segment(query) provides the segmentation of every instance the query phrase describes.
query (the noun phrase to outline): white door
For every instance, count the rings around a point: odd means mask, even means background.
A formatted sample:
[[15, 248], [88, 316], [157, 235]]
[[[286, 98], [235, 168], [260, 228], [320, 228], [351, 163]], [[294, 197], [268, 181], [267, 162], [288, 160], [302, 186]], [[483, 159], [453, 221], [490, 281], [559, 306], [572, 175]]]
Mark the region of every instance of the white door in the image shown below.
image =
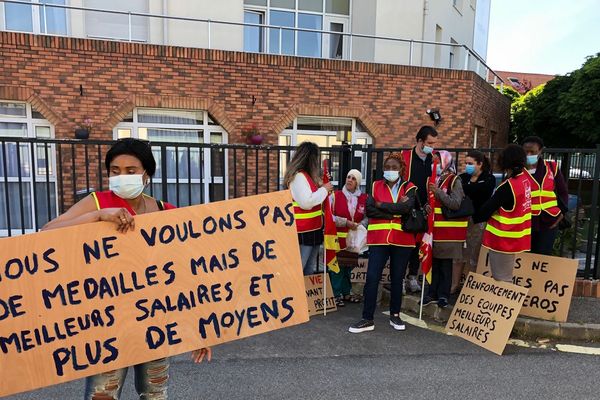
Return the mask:
[[329, 34], [323, 34], [323, 58], [336, 59], [349, 59], [349, 36], [341, 33], [348, 33], [348, 27], [349, 23], [348, 20], [349, 19], [329, 16], [325, 16], [324, 21], [324, 30], [331, 32], [340, 32], [340, 34], [333, 33]]

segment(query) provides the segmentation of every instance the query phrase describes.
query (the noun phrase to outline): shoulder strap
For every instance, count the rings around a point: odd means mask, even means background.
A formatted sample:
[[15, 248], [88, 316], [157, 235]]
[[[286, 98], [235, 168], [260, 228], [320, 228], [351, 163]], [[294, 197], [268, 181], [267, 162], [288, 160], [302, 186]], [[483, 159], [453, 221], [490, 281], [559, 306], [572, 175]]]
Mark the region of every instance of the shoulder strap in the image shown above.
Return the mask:
[[165, 209], [164, 206], [163, 202], [157, 199], [155, 199], [156, 202], [159, 210], [161, 211]]

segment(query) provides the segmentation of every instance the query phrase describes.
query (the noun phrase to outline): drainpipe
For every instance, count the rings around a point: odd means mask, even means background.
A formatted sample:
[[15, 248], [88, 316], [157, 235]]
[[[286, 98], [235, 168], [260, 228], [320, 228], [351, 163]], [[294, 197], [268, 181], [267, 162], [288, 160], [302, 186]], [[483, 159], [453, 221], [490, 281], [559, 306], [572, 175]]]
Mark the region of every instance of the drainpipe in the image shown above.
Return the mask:
[[[428, 0], [423, 0], [423, 6], [422, 23], [422, 27], [421, 40], [425, 41], [425, 22], [428, 9]], [[420, 64], [421, 68], [423, 65], [423, 59], [425, 51], [424, 52], [424, 47], [425, 45], [421, 43], [421, 51], [420, 60], [421, 58]]]

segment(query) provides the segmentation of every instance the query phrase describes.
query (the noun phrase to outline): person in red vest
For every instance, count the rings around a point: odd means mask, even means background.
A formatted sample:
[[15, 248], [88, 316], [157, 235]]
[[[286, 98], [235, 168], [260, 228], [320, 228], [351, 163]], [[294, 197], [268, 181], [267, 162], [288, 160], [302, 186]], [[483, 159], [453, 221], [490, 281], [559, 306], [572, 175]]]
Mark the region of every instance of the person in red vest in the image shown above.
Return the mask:
[[313, 142], [303, 142], [298, 147], [287, 167], [284, 177], [284, 187], [291, 189], [295, 219], [299, 242], [302, 266], [304, 275], [310, 275], [315, 273], [317, 269], [317, 260], [320, 247], [324, 240], [323, 227], [324, 220], [323, 215], [323, 203], [327, 197], [328, 193], [332, 192], [333, 186], [330, 182], [322, 184], [320, 176], [319, 147]]
[[526, 159], [525, 151], [519, 146], [515, 144], [509, 144], [501, 153], [498, 161], [500, 168], [504, 171], [506, 179], [500, 184], [490, 199], [484, 203], [476, 213], [473, 219], [475, 223], [488, 221], [484, 232], [482, 245], [489, 249], [489, 260], [492, 277], [498, 281], [512, 282], [512, 274], [516, 254], [531, 250], [531, 207], [532, 201], [529, 175], [525, 169]]
[[[135, 215], [176, 208], [168, 203], [157, 200], [143, 193], [156, 169], [156, 163], [148, 143], [136, 139], [128, 138], [117, 141], [106, 154], [105, 163], [109, 178], [109, 190], [92, 193], [72, 206], [68, 211], [46, 224], [41, 230], [48, 230], [100, 221], [112, 222], [121, 234], [133, 230], [135, 226]], [[169, 358], [155, 360], [134, 366], [136, 389], [141, 398], [167, 398]], [[86, 379], [85, 400], [101, 398], [119, 398], [123, 387], [128, 368], [120, 369], [92, 376]], [[206, 358], [209, 362], [213, 353], [210, 348], [204, 348], [192, 352], [192, 359], [198, 364]]]
[[402, 230], [402, 215], [408, 214], [414, 207], [417, 188], [413, 183], [407, 181], [402, 178], [405, 167], [403, 158], [400, 153], [392, 153], [384, 162], [383, 180], [378, 180], [373, 183], [372, 196], [367, 199], [367, 215], [369, 219], [367, 241], [369, 248], [369, 253], [367, 275], [363, 293], [364, 301], [362, 316], [360, 321], [349, 327], [350, 333], [359, 333], [374, 330], [374, 314], [376, 306], [378, 288], [385, 264], [389, 259], [391, 284], [390, 317], [390, 325], [397, 330], [405, 330], [405, 325], [399, 315], [401, 308], [403, 282], [407, 266], [412, 250], [415, 246], [415, 235]]
[[544, 146], [543, 140], [537, 136], [529, 136], [523, 140], [522, 146], [526, 153], [528, 170], [533, 179], [532, 184], [532, 204], [537, 205], [532, 211], [532, 238], [531, 253], [551, 255], [558, 230], [558, 226], [567, 211], [568, 192], [565, 180], [555, 161], [544, 160], [541, 156]]
[[347, 239], [349, 232], [354, 231], [355, 232], [359, 225], [367, 227], [368, 219], [366, 216], [366, 206], [367, 194], [361, 192], [360, 187], [362, 180], [362, 174], [356, 169], [351, 169], [347, 175], [345, 184], [342, 190], [335, 191], [332, 197], [333, 213], [335, 222], [341, 251], [337, 255], [340, 268], [340, 272], [336, 273], [329, 271], [332, 286], [337, 306], [345, 306], [344, 301], [355, 302], [360, 302], [359, 296], [351, 296], [351, 285], [350, 274], [353, 267], [357, 265], [358, 261], [358, 253], [347, 251]]
[[433, 207], [434, 211], [432, 276], [432, 281], [428, 289], [428, 294], [424, 297], [423, 304], [426, 305], [436, 302], [441, 309], [447, 307], [451, 289], [453, 261], [462, 259], [462, 250], [467, 235], [468, 217], [449, 220], [445, 218], [442, 212], [442, 205], [451, 210], [458, 210], [464, 197], [461, 180], [456, 174], [456, 169], [451, 153], [447, 151], [438, 151], [440, 161], [438, 165], [437, 182], [429, 182], [429, 188], [435, 195]]
[[[420, 203], [429, 212], [427, 189], [428, 180], [432, 172], [432, 164], [434, 149], [437, 143], [438, 133], [434, 127], [425, 125], [421, 127], [416, 136], [416, 144], [411, 150], [402, 150], [402, 156], [406, 167], [403, 173], [403, 180], [412, 182], [418, 189], [418, 194]], [[421, 238], [419, 236], [409, 262], [408, 280], [406, 282], [406, 292], [420, 292], [421, 288], [417, 279], [420, 264], [419, 259], [419, 250]]]

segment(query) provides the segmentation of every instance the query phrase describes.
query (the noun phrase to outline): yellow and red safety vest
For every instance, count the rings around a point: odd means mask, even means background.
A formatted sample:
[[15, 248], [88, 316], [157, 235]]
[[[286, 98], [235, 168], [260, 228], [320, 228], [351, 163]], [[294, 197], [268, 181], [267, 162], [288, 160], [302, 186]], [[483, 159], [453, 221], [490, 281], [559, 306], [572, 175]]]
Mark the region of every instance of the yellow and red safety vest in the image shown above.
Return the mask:
[[[358, 198], [356, 209], [353, 218], [350, 214], [346, 197], [342, 191], [337, 191], [334, 193], [333, 214], [336, 216], [342, 217], [354, 222], [359, 223], [361, 222], [365, 215], [366, 209], [365, 211], [367, 196], [364, 192]], [[346, 239], [348, 235], [349, 228], [345, 226], [341, 227], [337, 227], [337, 232], [340, 248], [341, 251], [347, 247]]]
[[[460, 218], [449, 220], [445, 218], [442, 212], [442, 202], [435, 197], [433, 206], [435, 215], [434, 215], [433, 238], [433, 242], [462, 242], [466, 241], [468, 221], [468, 218]], [[440, 187], [446, 194], [451, 189], [455, 181], [458, 177], [453, 174], [445, 178], [441, 184]]]
[[545, 212], [554, 217], [558, 216], [561, 212], [558, 203], [555, 191], [555, 177], [558, 172], [557, 162], [544, 160], [545, 172], [541, 184], [530, 174], [528, 173], [531, 178], [532, 214], [533, 216], [537, 216], [541, 214], [541, 212]]
[[517, 253], [529, 251], [531, 247], [531, 188], [529, 176], [524, 172], [510, 178], [502, 184], [508, 184], [513, 194], [514, 204], [512, 210], [506, 210], [502, 207], [494, 213], [487, 223], [483, 238], [483, 246], [495, 251], [505, 253]]
[[[415, 234], [403, 231], [400, 215], [395, 215], [392, 220], [384, 219], [370, 218], [368, 227], [367, 240], [367, 245], [392, 245], [404, 247], [415, 247]], [[416, 186], [410, 182], [404, 181], [401, 184], [397, 196], [394, 197], [390, 188], [383, 179], [373, 182], [373, 196], [376, 201], [390, 203], [396, 203], [411, 190], [416, 190]]]
[[[302, 209], [296, 201], [293, 201], [293, 207], [297, 231], [299, 233], [314, 231], [322, 229], [323, 223], [323, 212], [322, 203], [315, 206], [308, 210]], [[305, 176], [313, 193], [319, 189], [309, 174], [304, 171], [298, 171]]]

